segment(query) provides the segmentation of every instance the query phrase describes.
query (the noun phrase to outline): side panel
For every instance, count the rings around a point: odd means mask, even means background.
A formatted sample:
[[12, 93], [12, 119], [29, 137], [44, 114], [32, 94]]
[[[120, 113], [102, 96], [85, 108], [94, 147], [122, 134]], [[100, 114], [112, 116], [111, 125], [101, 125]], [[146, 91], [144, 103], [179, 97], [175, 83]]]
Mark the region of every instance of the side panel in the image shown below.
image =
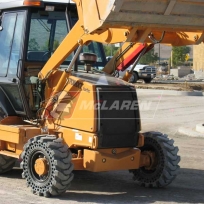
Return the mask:
[[[46, 111], [45, 117], [50, 118], [50, 123], [52, 127], [53, 121], [57, 125], [64, 127], [68, 127], [89, 132], [97, 132], [97, 109], [93, 107], [96, 100], [95, 86], [92, 85], [76, 77], [67, 75], [61, 81], [59, 74], [63, 72], [59, 71], [52, 75], [54, 76], [49, 78], [46, 89], [47, 90], [46, 95], [46, 101], [50, 101], [46, 104], [45, 113]], [[61, 82], [61, 87], [58, 89], [58, 88]], [[62, 90], [64, 91], [56, 91], [58, 90]]]
[[[0, 125], [0, 154], [10, 155], [11, 156], [15, 157], [19, 157], [23, 150], [23, 146], [26, 144], [29, 139], [41, 134], [41, 129], [36, 127], [33, 127], [29, 125]], [[50, 130], [50, 134], [54, 133], [52, 132], [54, 131]]]
[[[140, 165], [140, 158], [141, 152], [140, 150], [136, 148], [132, 149], [109, 149], [96, 151], [85, 149], [84, 152], [84, 162], [83, 160], [84, 169], [89, 171], [96, 172], [106, 171], [115, 170], [137, 169], [138, 169]], [[114, 154], [112, 153], [113, 150], [117, 152]]]

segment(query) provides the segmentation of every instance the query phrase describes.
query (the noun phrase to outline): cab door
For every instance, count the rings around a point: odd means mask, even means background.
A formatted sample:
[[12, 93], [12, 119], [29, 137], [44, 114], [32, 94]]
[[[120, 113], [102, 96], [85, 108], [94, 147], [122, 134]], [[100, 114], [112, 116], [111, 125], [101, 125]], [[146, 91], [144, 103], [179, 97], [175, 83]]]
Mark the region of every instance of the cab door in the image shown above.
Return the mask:
[[26, 15], [27, 11], [13, 11], [11, 12], [4, 12], [2, 15], [2, 20], [1, 25], [3, 29], [0, 32], [0, 109], [2, 109], [2, 113], [0, 110], [0, 114], [4, 114], [4, 117], [11, 115], [28, 115], [28, 109], [26, 106], [24, 92], [22, 88], [22, 83], [20, 80], [20, 71], [22, 68], [22, 63], [24, 36], [25, 31]]

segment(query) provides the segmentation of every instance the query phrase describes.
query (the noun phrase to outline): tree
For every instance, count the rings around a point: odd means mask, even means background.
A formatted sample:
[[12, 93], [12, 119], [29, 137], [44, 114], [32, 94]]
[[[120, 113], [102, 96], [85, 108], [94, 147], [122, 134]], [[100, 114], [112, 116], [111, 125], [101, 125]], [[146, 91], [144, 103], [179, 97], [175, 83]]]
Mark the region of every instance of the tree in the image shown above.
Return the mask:
[[111, 45], [103, 45], [106, 57], [107, 56], [111, 56], [115, 55], [116, 51], [117, 53], [118, 47], [114, 47], [116, 46], [109, 44]]
[[[49, 50], [49, 40], [46, 41], [44, 46], [42, 46], [41, 50]], [[60, 43], [58, 42], [60, 41], [54, 40], [53, 47], [53, 51], [55, 51], [58, 47]]]
[[28, 46], [28, 50], [37, 51], [41, 48], [40, 47], [37, 41], [35, 41], [37, 40], [33, 38], [29, 40]]
[[175, 67], [183, 64], [185, 61], [186, 54], [188, 54], [189, 53], [191, 48], [186, 46], [181, 46], [177, 47], [172, 47], [173, 56], [172, 63], [173, 61], [173, 66]]
[[139, 61], [140, 64], [149, 64], [154, 63], [159, 59], [158, 54], [159, 53], [154, 53], [154, 49], [152, 49], [143, 56], [141, 58]]

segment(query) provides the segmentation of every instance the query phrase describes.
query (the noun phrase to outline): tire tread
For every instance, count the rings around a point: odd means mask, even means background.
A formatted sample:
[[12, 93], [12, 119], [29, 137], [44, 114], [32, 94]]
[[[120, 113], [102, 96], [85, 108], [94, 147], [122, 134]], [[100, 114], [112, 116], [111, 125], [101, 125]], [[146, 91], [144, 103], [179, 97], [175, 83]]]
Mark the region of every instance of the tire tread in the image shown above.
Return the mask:
[[150, 145], [150, 140], [152, 143], [157, 143], [161, 149], [164, 160], [163, 162], [164, 164], [160, 173], [158, 173], [158, 178], [152, 179], [145, 178], [145, 174], [141, 174], [141, 169], [131, 170], [134, 176], [133, 175], [134, 180], [138, 181], [140, 186], [149, 187], [164, 187], [168, 185], [175, 179], [178, 174], [180, 168], [178, 164], [179, 164], [180, 160], [180, 156], [177, 155], [178, 151], [179, 151], [178, 147], [174, 147], [174, 140], [168, 138], [168, 136], [159, 132], [146, 132], [148, 133], [144, 133], [145, 137], [145, 141], [148, 141], [148, 145]]
[[[56, 138], [56, 136], [50, 136], [40, 135], [30, 139], [24, 147], [24, 151], [22, 154], [23, 158], [22, 156], [23, 161], [21, 163], [21, 167], [23, 170], [22, 177], [26, 179], [27, 181], [27, 185], [32, 188], [32, 192], [37, 195], [42, 196], [48, 197], [52, 195], [53, 196], [57, 196], [66, 191], [70, 185], [72, 180], [74, 176], [72, 172], [74, 168], [73, 164], [71, 162], [72, 156], [71, 152], [66, 144], [63, 144], [63, 140], [60, 138]], [[51, 184], [43, 192], [41, 188], [33, 189], [32, 185], [30, 185], [30, 179], [26, 169], [27, 168], [26, 161], [26, 152], [30, 147], [32, 143], [40, 144], [44, 147], [45, 145], [47, 152], [48, 150], [50, 151], [50, 155], [53, 159], [53, 162], [55, 169], [53, 176], [54, 178]]]

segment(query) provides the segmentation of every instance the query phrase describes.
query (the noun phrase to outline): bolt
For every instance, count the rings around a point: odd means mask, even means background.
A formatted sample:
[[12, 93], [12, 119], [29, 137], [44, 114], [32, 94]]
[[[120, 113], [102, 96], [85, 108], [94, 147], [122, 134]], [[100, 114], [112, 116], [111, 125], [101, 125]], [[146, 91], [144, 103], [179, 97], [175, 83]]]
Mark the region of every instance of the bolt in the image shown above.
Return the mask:
[[79, 46], [80, 45], [83, 43], [82, 39], [79, 39], [78, 42]]
[[102, 162], [105, 163], [106, 161], [105, 157], [104, 159], [103, 157]]
[[127, 31], [123, 33], [125, 34], [123, 35], [128, 36], [129, 34], [129, 32]]
[[116, 154], [116, 152], [117, 154], [116, 149], [112, 149], [112, 154]]
[[131, 157], [131, 161], [134, 161], [134, 157]]
[[84, 30], [87, 35], [89, 32], [88, 28], [84, 28], [86, 29]]
[[195, 35], [194, 38], [195, 41], [197, 41], [199, 37], [198, 35]]

